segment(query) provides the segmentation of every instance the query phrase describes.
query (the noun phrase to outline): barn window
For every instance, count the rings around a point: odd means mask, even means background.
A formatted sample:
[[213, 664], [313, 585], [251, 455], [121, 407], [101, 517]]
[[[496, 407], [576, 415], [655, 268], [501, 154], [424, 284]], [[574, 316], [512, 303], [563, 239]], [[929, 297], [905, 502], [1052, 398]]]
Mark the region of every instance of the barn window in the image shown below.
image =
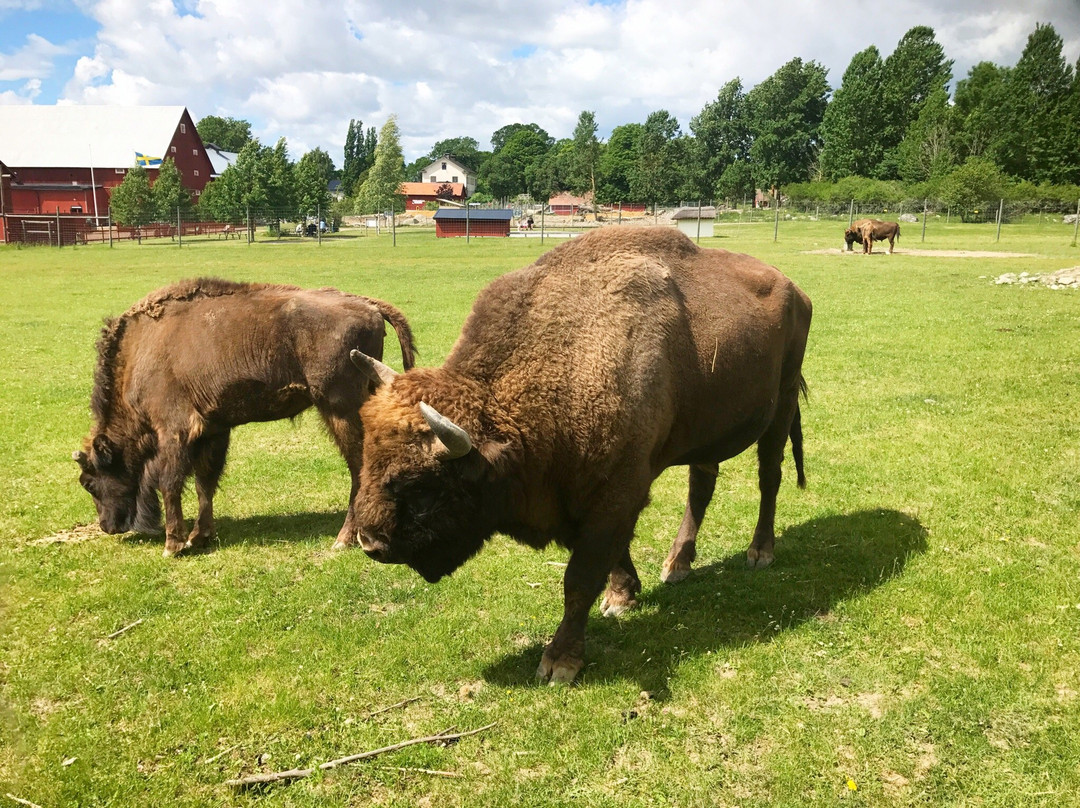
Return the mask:
[[186, 134], [186, 125], [185, 123], [181, 123], [179, 129], [180, 127], [180, 133], [182, 134]]
[[72, 205], [69, 211], [73, 214], [79, 214], [83, 212], [82, 206], [76, 205]]
[[433, 182], [437, 182], [437, 180], [436, 175], [431, 175], [430, 178], [430, 182], [435, 183]]
[[171, 146], [170, 149], [171, 153], [176, 153], [176, 146]]
[[451, 182], [456, 183], [458, 182], [458, 178], [455, 174], [454, 176], [452, 176]]
[[122, 168], [118, 168], [114, 170], [116, 174], [118, 174], [122, 175], [126, 173], [126, 169]]
[[199, 176], [199, 172], [198, 170], [194, 170], [193, 172], [194, 176]]
[[196, 190], [195, 193], [196, 196], [201, 196], [201, 190]]
[[441, 166], [442, 170], [446, 170], [447, 168], [447, 164], [446, 162], [442, 162]]
[[198, 149], [193, 149], [193, 156], [198, 156], [199, 152], [198, 153]]

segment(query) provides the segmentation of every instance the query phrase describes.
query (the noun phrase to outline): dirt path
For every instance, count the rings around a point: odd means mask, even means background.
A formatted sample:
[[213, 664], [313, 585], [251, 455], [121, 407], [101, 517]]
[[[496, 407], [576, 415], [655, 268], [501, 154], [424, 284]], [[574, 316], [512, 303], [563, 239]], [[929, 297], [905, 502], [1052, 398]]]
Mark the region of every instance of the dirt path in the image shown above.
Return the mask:
[[[905, 255], [927, 257], [987, 258], [1038, 258], [1043, 256], [1036, 254], [1012, 252], [972, 250], [935, 250], [913, 249], [896, 249], [894, 254], [898, 256]], [[862, 256], [862, 252], [854, 251], [849, 252], [841, 248], [803, 251], [804, 254], [835, 255], [835, 254], [857, 256]], [[871, 257], [888, 254], [887, 249], [880, 252], [876, 251], [871, 253]]]

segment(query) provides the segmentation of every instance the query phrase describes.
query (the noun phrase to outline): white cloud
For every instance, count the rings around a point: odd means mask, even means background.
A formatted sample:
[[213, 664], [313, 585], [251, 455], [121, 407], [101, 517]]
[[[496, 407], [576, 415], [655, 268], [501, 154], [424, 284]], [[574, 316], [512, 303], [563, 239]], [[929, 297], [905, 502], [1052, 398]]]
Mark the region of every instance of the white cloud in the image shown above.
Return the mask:
[[[569, 137], [580, 110], [595, 110], [602, 135], [618, 124], [643, 120], [650, 111], [664, 107], [685, 124], [736, 75], [748, 89], [795, 56], [824, 63], [836, 85], [854, 54], [873, 43], [887, 56], [907, 29], [920, 24], [932, 26], [961, 78], [980, 59], [1014, 64], [1037, 21], [1052, 22], [1065, 40], [1070, 62], [1080, 53], [1080, 5], [1073, 0], [956, 0], [948, 5], [922, 0], [896, 0], [885, 19], [866, 26], [876, 7], [863, 0], [741, 0], [720, 4], [707, 0], [631, 0], [613, 5], [566, 0], [391, 4], [369, 0], [306, 4], [282, 0], [79, 0], [80, 7], [100, 26], [93, 51], [78, 61], [63, 96], [77, 103], [184, 103], [196, 119], [208, 114], [246, 118], [264, 144], [286, 135], [294, 158], [316, 145], [327, 149], [338, 163], [350, 118], [378, 128], [391, 113], [397, 114], [407, 160], [425, 152], [439, 139], [468, 134], [486, 148], [491, 133], [507, 123], [533, 120], [556, 137]], [[0, 56], [0, 70], [8, 68], [13, 55]]]
[[48, 77], [52, 72], [55, 58], [68, 51], [62, 46], [58, 46], [38, 35], [32, 34], [27, 36], [24, 45], [12, 53], [0, 53], [0, 81], [9, 82], [35, 78], [39, 79]]

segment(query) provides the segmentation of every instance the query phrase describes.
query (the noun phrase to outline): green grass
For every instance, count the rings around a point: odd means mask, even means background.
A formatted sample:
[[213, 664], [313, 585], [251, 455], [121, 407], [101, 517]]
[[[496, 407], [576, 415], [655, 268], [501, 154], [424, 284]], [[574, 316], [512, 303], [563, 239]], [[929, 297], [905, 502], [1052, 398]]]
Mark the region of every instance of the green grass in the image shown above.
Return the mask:
[[[410, 316], [425, 366], [443, 361], [479, 288], [540, 254], [539, 240], [435, 240], [431, 231], [387, 237], [300, 244], [204, 243], [0, 251], [1, 484], [0, 521], [0, 791], [43, 805], [488, 805], [1077, 805], [1080, 799], [1080, 293], [991, 284], [1001, 272], [1047, 272], [1080, 263], [1068, 225], [1008, 226], [997, 244], [993, 225], [930, 224], [925, 245], [910, 224], [898, 248], [1008, 250], [1036, 257], [983, 259], [812, 254], [841, 244], [838, 223], [783, 222], [775, 245], [771, 221], [721, 227], [708, 244], [753, 254], [781, 268], [806, 290], [816, 305], [805, 370], [812, 394], [803, 411], [809, 489], [797, 491], [790, 468], [778, 501], [778, 561], [766, 571], [746, 571], [743, 560], [757, 514], [756, 474], [752, 452], [723, 465], [690, 580], [662, 587], [657, 576], [685, 502], [685, 469], [664, 473], [639, 524], [633, 549], [645, 585], [641, 609], [623, 620], [590, 619], [586, 668], [573, 688], [537, 687], [532, 675], [561, 611], [561, 551], [535, 553], [500, 537], [449, 580], [432, 587], [405, 568], [376, 565], [359, 552], [328, 551], [343, 518], [348, 475], [315, 417], [237, 429], [217, 507], [219, 540], [211, 553], [169, 562], [161, 558], [161, 539], [83, 534], [81, 542], [56, 540], [95, 516], [69, 457], [87, 431], [94, 347], [101, 320], [169, 281], [201, 274], [339, 288], [388, 299]], [[496, 721], [496, 728], [449, 747], [420, 746], [266, 790], [235, 794], [221, 783], [237, 774], [305, 766], [454, 726], [467, 729]], [[370, 712], [414, 696], [420, 701], [373, 717]], [[399, 768], [453, 770], [454, 780]], [[111, 641], [103, 637], [141, 618], [142, 624]], [[392, 338], [387, 361], [401, 367]]]

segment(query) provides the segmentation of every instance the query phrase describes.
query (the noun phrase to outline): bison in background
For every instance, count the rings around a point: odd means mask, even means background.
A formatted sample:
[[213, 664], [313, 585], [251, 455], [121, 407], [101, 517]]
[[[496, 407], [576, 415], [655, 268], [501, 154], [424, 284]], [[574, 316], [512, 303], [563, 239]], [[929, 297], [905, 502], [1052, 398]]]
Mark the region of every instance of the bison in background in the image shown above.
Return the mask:
[[[183, 281], [152, 293], [119, 317], [107, 321], [99, 341], [91, 409], [95, 424], [82, 450], [73, 455], [81, 470], [80, 482], [93, 498], [101, 528], [107, 533], [159, 531], [160, 513], [157, 490], [163, 495], [166, 522], [165, 557], [205, 545], [214, 534], [213, 499], [224, 465], [232, 428], [245, 423], [294, 417], [312, 405], [317, 408], [350, 468], [352, 486], [346, 519], [334, 546], [355, 544], [355, 504], [364, 438], [358, 411], [371, 389], [367, 378], [348, 360], [351, 349], [382, 356], [385, 318], [397, 332], [405, 369], [414, 365], [413, 336], [403, 313], [388, 303], [331, 289], [306, 290], [291, 286], [240, 283], [205, 278]], [[194, 473], [199, 507], [194, 527], [186, 538], [180, 498], [187, 478]]]
[[700, 248], [673, 229], [604, 228], [555, 248], [530, 266], [497, 279], [480, 294], [445, 365], [397, 374], [375, 359], [356, 351], [353, 356], [379, 387], [360, 412], [366, 436], [357, 513], [362, 548], [377, 561], [408, 564], [431, 583], [456, 570], [497, 531], [539, 549], [553, 541], [571, 550], [564, 581], [564, 617], [541, 660], [538, 677], [555, 682], [571, 682], [583, 665], [586, 616], [607, 582], [602, 613], [613, 616], [635, 606], [641, 585], [630, 556], [630, 543], [653, 480], [669, 465], [690, 466], [690, 491], [684, 519], [664, 566], [663, 580], [676, 581], [688, 575], [703, 514], [713, 492], [719, 463], [758, 443], [760, 515], [747, 555], [749, 566], [764, 567], [773, 560], [775, 507], [785, 445], [790, 435], [800, 485], [804, 484], [798, 395], [803, 388], [801, 368], [811, 317], [810, 299], [779, 271], [747, 255]]
[[894, 241], [899, 239], [900, 234], [899, 223], [889, 222], [873, 219], [856, 220], [845, 232], [845, 239], [847, 250], [851, 252], [853, 242], [857, 240], [862, 244], [864, 254], [871, 254], [873, 241], [889, 240], [889, 254], [893, 253]]

